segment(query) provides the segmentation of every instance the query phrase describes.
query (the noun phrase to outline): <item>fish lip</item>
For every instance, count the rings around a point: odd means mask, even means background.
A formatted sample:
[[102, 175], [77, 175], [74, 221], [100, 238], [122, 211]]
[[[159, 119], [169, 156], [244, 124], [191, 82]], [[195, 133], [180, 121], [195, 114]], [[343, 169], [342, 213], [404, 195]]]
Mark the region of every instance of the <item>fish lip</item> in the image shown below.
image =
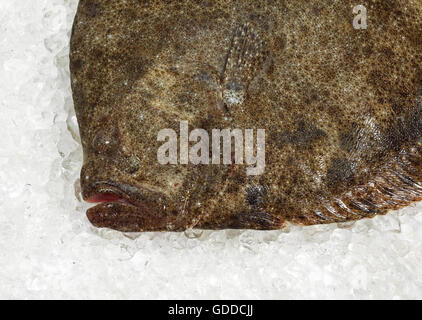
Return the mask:
[[[101, 207], [107, 204], [114, 203], [119, 203], [138, 208], [142, 208], [142, 204], [133, 199], [137, 199], [142, 192], [140, 188], [128, 184], [113, 182], [100, 181], [89, 185], [89, 186], [86, 192], [83, 192], [83, 197], [84, 201], [91, 203], [98, 204], [93, 208]], [[104, 201], [99, 201], [95, 200], [96, 197], [100, 198], [105, 196]], [[110, 195], [110, 200], [105, 199]]]
[[107, 228], [125, 232], [158, 231], [168, 231], [168, 218], [165, 203], [161, 202], [166, 200], [162, 193], [150, 189], [117, 182], [102, 181], [86, 185], [83, 191], [83, 199], [86, 201], [94, 198], [98, 196], [109, 195], [116, 196], [109, 201], [101, 201], [95, 206], [87, 210], [86, 214], [89, 221], [95, 226], [99, 228]]

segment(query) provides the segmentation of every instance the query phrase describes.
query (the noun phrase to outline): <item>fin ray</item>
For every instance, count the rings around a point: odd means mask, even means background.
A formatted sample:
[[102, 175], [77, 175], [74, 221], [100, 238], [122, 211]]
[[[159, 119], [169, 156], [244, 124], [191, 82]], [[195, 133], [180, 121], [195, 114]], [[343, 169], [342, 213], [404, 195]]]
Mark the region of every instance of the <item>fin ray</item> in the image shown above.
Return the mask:
[[419, 146], [404, 149], [400, 157], [395, 157], [374, 174], [363, 184], [357, 186], [332, 200], [327, 199], [320, 205], [308, 211], [304, 212], [304, 221], [292, 221], [290, 222], [306, 225], [311, 225], [316, 223], [323, 224], [374, 217], [376, 215], [384, 215], [391, 210], [396, 210], [408, 206], [411, 202], [422, 201], [422, 150]]

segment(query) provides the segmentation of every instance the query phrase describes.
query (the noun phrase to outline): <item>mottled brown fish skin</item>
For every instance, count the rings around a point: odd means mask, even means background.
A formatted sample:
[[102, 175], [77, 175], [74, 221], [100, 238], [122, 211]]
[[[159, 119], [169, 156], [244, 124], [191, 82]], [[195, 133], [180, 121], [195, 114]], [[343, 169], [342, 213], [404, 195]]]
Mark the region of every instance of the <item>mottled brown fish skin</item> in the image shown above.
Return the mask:
[[[353, 7], [361, 3], [348, 0], [275, 0], [134, 1], [81, 0], [72, 31], [70, 62], [73, 93], [84, 153], [81, 181], [84, 200], [107, 194], [121, 199], [100, 204], [87, 212], [89, 220], [96, 226], [125, 231], [181, 231], [189, 228], [212, 229], [237, 228], [270, 230], [282, 228], [288, 222], [305, 225], [341, 222], [370, 217], [403, 207], [422, 198], [422, 1], [384, 0], [364, 1], [368, 11], [368, 30], [353, 29]], [[160, 165], [157, 160], [157, 134], [161, 129], [171, 128], [179, 133], [179, 121], [189, 120], [190, 129], [266, 129], [266, 170], [262, 176], [246, 176], [246, 166], [184, 165]], [[232, 103], [231, 95], [237, 95], [239, 103]], [[240, 44], [245, 44], [249, 52], [245, 55]]]

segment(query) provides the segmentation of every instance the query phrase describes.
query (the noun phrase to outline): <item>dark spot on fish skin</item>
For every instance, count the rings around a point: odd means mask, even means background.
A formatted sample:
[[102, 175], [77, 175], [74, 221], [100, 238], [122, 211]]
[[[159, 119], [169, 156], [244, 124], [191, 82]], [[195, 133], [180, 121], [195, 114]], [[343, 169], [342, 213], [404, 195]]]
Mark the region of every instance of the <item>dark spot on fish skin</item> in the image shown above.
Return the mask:
[[263, 186], [251, 186], [246, 188], [246, 200], [248, 205], [254, 208], [257, 208], [264, 204], [266, 197], [267, 193], [267, 189]]
[[344, 182], [350, 180], [353, 176], [354, 172], [353, 167], [353, 165], [349, 160], [345, 159], [335, 159], [333, 160], [332, 160], [330, 168], [328, 169], [326, 178], [329, 185], [334, 185], [334, 186], [338, 183]]
[[148, 61], [143, 61], [142, 59], [138, 59], [140, 60], [132, 63], [128, 63], [127, 67], [129, 72], [128, 71], [128, 76], [129, 80], [135, 81], [137, 80], [145, 74], [148, 69], [149, 65]]
[[306, 105], [309, 105], [313, 103], [318, 102], [320, 98], [319, 99], [319, 95], [317, 91], [318, 90], [312, 89], [310, 90], [305, 90], [305, 96], [304, 101]]
[[420, 140], [422, 139], [422, 98], [418, 98], [421, 99], [421, 100], [417, 101], [416, 105], [407, 116], [406, 120], [408, 125], [409, 138], [412, 139]]
[[394, 54], [395, 55], [391, 48], [387, 47], [383, 47], [385, 48], [382, 48], [381, 52], [383, 56], [387, 59], [391, 59], [394, 58]]
[[214, 5], [214, 1], [212, 0], [195, 0], [195, 2], [196, 4], [206, 8], [209, 8], [213, 6]]
[[312, 13], [316, 16], [320, 16], [321, 12], [322, 12], [322, 8], [316, 5], [317, 6], [313, 6], [312, 9]]
[[78, 72], [76, 71], [78, 71], [82, 68], [84, 63], [81, 59], [78, 59], [76, 60], [72, 62], [71, 61], [71, 65], [72, 71]]
[[398, 103], [395, 103], [391, 105], [391, 107], [395, 114], [399, 116], [400, 115], [402, 114], [404, 110], [404, 106], [402, 104]]
[[414, 140], [421, 141], [422, 137], [422, 102], [421, 97], [418, 97], [417, 100], [412, 108], [406, 110], [404, 105], [398, 109], [397, 113], [397, 117], [394, 119], [394, 123], [386, 129], [385, 138], [385, 144], [394, 150], [399, 150], [401, 145], [406, 142]]
[[[327, 136], [326, 132], [322, 130], [317, 128], [314, 124], [308, 124], [304, 121], [300, 120], [296, 125], [297, 129], [293, 132], [286, 132], [281, 134], [281, 137], [275, 137], [276, 141], [283, 143], [284, 142], [294, 145], [302, 146], [306, 146], [311, 144], [315, 141]], [[276, 138], [282, 138], [280, 140]]]
[[104, 52], [101, 50], [97, 48], [93, 48], [91, 52], [92, 57], [97, 60], [102, 60], [104, 57]]
[[101, 14], [102, 9], [100, 4], [96, 2], [92, 1], [88, 1], [87, 6], [88, 11], [88, 15], [93, 18]]
[[[354, 128], [340, 133], [340, 138], [339, 136], [340, 144], [340, 148], [348, 152], [350, 152], [355, 149], [357, 145], [357, 141], [359, 133], [358, 134], [358, 129]], [[353, 124], [352, 127], [356, 127]]]

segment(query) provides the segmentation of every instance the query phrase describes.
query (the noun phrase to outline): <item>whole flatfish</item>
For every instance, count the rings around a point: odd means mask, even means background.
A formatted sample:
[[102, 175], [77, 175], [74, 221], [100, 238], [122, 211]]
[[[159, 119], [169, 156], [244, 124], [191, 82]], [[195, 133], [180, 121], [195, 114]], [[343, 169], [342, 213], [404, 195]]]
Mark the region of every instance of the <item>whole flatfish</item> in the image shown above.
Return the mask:
[[422, 2], [407, 0], [367, 0], [363, 5], [355, 0], [142, 0], [80, 0], [72, 32], [70, 62], [73, 94], [84, 154], [81, 182], [84, 200], [99, 204], [86, 212], [94, 226], [126, 231], [181, 231], [189, 228], [210, 229], [238, 228], [267, 230], [283, 228], [287, 222], [304, 225], [334, 223], [373, 217], [422, 199]]

